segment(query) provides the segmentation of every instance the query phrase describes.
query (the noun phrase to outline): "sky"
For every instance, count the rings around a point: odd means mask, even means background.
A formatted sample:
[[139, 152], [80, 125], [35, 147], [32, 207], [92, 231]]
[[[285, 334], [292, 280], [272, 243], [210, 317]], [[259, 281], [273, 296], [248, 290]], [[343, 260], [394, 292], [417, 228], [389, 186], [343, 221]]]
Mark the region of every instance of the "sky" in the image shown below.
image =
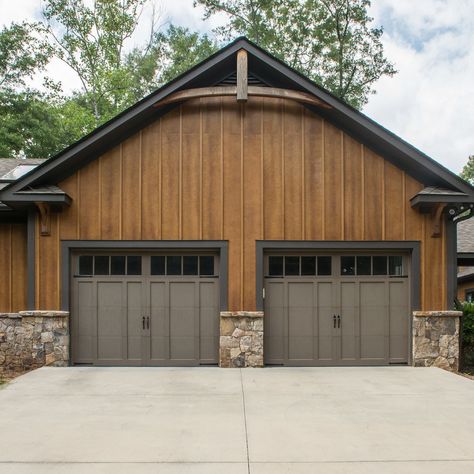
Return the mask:
[[[413, 145], [454, 172], [459, 173], [470, 155], [474, 153], [474, 0], [372, 0], [372, 5], [369, 12], [376, 26], [384, 26], [382, 40], [387, 58], [395, 64], [398, 74], [391, 78], [381, 78], [375, 85], [377, 93], [371, 96], [363, 111], [368, 116]], [[150, 0], [155, 2], [160, 24], [164, 27], [170, 22], [202, 32], [208, 32], [226, 20], [223, 16], [202, 21], [203, 9], [193, 7], [193, 0]], [[14, 21], [31, 21], [40, 19], [41, 0], [0, 0], [0, 28]], [[48, 73], [61, 80], [65, 90], [69, 91], [80, 87], [78, 80], [68, 68], [57, 59], [49, 65]], [[150, 23], [151, 9], [143, 11], [137, 34], [131, 39], [131, 45], [140, 43], [146, 38]], [[36, 80], [38, 87], [42, 80], [39, 76]]]

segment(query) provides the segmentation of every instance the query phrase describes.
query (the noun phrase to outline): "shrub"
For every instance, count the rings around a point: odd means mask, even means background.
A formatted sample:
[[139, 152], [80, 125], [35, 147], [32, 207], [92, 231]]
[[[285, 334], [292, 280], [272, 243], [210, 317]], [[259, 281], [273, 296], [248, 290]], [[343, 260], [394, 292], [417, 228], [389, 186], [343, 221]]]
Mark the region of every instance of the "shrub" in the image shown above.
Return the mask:
[[474, 367], [474, 303], [465, 302], [465, 303], [459, 305], [459, 309], [463, 311], [462, 332], [463, 362], [463, 365], [467, 367]]

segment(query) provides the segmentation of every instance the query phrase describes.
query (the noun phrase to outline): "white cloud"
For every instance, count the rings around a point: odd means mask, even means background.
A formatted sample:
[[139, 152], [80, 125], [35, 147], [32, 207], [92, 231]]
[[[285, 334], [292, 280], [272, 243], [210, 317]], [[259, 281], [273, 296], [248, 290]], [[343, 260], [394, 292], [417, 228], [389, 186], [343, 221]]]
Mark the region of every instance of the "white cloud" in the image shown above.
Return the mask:
[[463, 0], [421, 0], [416, 2], [405, 0], [379, 0], [374, 2], [373, 14], [377, 22], [386, 25], [383, 40], [387, 55], [395, 64], [399, 72], [394, 78], [382, 78], [377, 85], [377, 94], [372, 97], [364, 112], [453, 171], [459, 172], [470, 154], [474, 154], [474, 3]]
[[[474, 154], [474, 2], [469, 0], [374, 0], [370, 11], [377, 23], [384, 25], [385, 33], [383, 39], [387, 55], [395, 64], [399, 72], [394, 78], [382, 78], [376, 86], [377, 94], [372, 97], [363, 112], [454, 171], [459, 173], [469, 154]], [[203, 9], [193, 7], [193, 0], [154, 0], [160, 14], [159, 24], [163, 26], [170, 22], [203, 32], [208, 32], [223, 22], [223, 16], [202, 22]], [[40, 18], [41, 0], [0, 0], [0, 26], [8, 24], [12, 21], [33, 20]], [[74, 73], [59, 61], [55, 61], [48, 67], [48, 73], [61, 80], [67, 91], [79, 88], [80, 84]], [[149, 6], [143, 13], [137, 33], [130, 42], [129, 47], [144, 42], [148, 34], [151, 11]]]

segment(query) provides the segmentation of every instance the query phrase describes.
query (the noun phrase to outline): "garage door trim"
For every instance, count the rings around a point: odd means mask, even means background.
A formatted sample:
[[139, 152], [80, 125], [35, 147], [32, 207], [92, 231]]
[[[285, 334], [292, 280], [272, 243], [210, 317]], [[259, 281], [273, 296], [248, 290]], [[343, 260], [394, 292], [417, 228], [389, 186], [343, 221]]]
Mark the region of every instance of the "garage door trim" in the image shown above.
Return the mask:
[[162, 251], [185, 250], [212, 250], [218, 252], [219, 256], [220, 302], [220, 311], [227, 311], [228, 299], [228, 241], [130, 241], [84, 240], [65, 240], [61, 242], [61, 310], [66, 311], [70, 311], [70, 294], [71, 290], [70, 271], [72, 255], [73, 251], [90, 250], [126, 250], [135, 251], [158, 250]]
[[395, 251], [410, 252], [410, 281], [411, 311], [420, 310], [420, 241], [275, 241], [271, 241], [256, 241], [256, 305], [258, 311], [264, 311], [264, 255], [266, 251], [299, 251], [303, 250], [314, 251], [341, 251], [346, 250], [351, 251], [360, 250]]

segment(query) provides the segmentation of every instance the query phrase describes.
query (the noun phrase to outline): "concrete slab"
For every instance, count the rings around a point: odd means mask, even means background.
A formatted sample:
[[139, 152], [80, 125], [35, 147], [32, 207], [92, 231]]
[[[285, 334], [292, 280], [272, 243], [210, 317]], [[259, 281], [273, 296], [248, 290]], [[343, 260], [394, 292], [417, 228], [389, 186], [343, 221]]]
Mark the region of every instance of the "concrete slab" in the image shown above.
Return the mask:
[[403, 367], [363, 368], [270, 368], [266, 369], [168, 368], [83, 368], [43, 368], [18, 378], [0, 390], [0, 473], [117, 473], [210, 474], [223, 472], [234, 474], [322, 473], [327, 474], [418, 473], [474, 473], [474, 410], [474, 381], [441, 370]]

